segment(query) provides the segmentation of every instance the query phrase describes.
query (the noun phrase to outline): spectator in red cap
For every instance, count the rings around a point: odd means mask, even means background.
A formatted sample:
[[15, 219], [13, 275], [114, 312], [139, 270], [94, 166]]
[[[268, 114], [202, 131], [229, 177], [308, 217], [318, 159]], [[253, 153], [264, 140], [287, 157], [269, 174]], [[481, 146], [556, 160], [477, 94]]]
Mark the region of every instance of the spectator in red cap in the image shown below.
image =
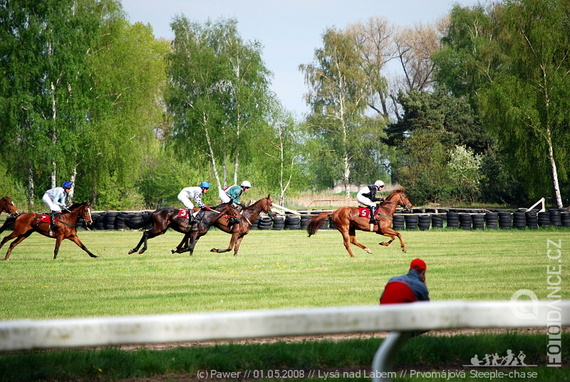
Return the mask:
[[429, 301], [429, 292], [425, 283], [425, 274], [427, 267], [426, 263], [422, 260], [416, 257], [410, 264], [409, 274], [393, 277], [388, 281], [380, 298], [380, 304], [407, 303], [418, 301]]

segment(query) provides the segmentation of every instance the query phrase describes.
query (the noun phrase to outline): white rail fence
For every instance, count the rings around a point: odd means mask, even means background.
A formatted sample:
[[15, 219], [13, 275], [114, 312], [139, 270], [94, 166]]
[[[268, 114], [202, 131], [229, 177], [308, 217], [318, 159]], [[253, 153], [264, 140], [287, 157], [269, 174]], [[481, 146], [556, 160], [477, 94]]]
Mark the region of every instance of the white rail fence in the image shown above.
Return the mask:
[[551, 300], [547, 301], [485, 301], [481, 302], [449, 301], [425, 302], [377, 306], [359, 306], [274, 310], [260, 310], [158, 315], [41, 320], [17, 320], [0, 322], [0, 351], [123, 345], [255, 338], [386, 331], [391, 332], [383, 342], [374, 356], [371, 375], [377, 380], [389, 380], [382, 377], [390, 370], [397, 350], [405, 341], [410, 331], [475, 328], [509, 328], [526, 327], [545, 328], [545, 336], [555, 334], [561, 327], [570, 326], [570, 300]]

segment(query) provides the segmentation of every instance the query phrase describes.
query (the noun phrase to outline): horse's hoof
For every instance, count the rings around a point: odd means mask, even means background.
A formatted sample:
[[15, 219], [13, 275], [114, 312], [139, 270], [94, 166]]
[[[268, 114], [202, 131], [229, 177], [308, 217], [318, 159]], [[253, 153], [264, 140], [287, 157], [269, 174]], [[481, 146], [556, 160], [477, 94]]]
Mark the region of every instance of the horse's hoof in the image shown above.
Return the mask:
[[217, 248], [213, 248], [209, 251], [212, 252], [219, 253], [219, 250]]
[[134, 250], [131, 250], [127, 253], [130, 254], [131, 254], [135, 252]]
[[371, 250], [368, 248], [363, 249], [369, 254], [372, 254], [372, 250]]
[[402, 249], [402, 252], [407, 253], [407, 250], [406, 249]]

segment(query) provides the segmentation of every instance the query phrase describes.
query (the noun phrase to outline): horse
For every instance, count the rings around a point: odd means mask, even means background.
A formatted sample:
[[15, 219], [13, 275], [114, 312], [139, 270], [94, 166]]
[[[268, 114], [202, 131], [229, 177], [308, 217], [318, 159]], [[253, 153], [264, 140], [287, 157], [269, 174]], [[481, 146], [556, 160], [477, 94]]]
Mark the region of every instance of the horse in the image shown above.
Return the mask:
[[50, 222], [49, 215], [34, 213], [25, 213], [20, 215], [15, 219], [13, 232], [4, 238], [0, 243], [0, 248], [8, 241], [17, 238], [10, 245], [4, 260], [9, 260], [10, 255], [13, 248], [33, 233], [37, 232], [47, 237], [56, 239], [53, 259], [56, 259], [58, 254], [60, 245], [63, 239], [68, 239], [74, 242], [92, 258], [98, 257], [90, 252], [80, 240], [77, 235], [76, 229], [79, 218], [83, 218], [89, 226], [92, 222], [91, 212], [90, 210], [91, 202], [87, 203], [76, 203], [69, 207], [68, 211], [64, 211], [55, 222], [56, 228], [51, 236], [50, 233]]
[[6, 196], [0, 199], [0, 214], [3, 212], [7, 212], [10, 216], [14, 216], [18, 214], [17, 208], [11, 198]]
[[307, 226], [309, 237], [317, 232], [324, 220], [331, 216], [331, 221], [335, 228], [342, 234], [345, 247], [351, 257], [355, 257], [350, 247], [351, 243], [363, 249], [368, 253], [372, 253], [370, 249], [356, 241], [356, 230], [369, 231], [392, 238], [387, 242], [381, 242], [380, 245], [389, 246], [397, 237], [400, 242], [402, 251], [406, 254], [406, 246], [400, 233], [391, 228], [393, 216], [397, 206], [399, 205], [411, 211], [412, 205], [401, 188], [390, 194], [380, 205], [375, 214], [375, 223], [371, 224], [369, 218], [359, 216], [359, 207], [342, 207], [332, 212], [325, 212], [311, 218]]
[[[189, 221], [189, 211], [185, 209], [163, 208], [155, 211], [147, 218], [142, 222], [134, 224], [128, 220], [124, 222], [129, 228], [136, 229], [152, 224], [153, 227], [143, 232], [143, 235], [138, 244], [127, 253], [130, 254], [138, 251], [140, 255], [147, 250], [147, 240], [163, 234], [170, 228], [178, 232], [186, 234], [191, 230], [192, 226]], [[238, 212], [226, 203], [211, 208], [211, 210], [204, 210], [200, 224], [204, 227], [209, 228], [213, 222], [226, 214], [231, 209], [236, 216]], [[139, 251], [141, 245], [143, 246]]]
[[10, 198], [6, 196], [0, 199], [0, 214], [3, 212], [7, 212], [9, 215], [4, 223], [0, 229], [0, 233], [1, 233], [14, 223], [15, 219], [18, 214], [18, 212], [14, 203]]
[[[264, 212], [271, 216], [272, 214], [272, 201], [270, 195], [257, 201], [251, 205], [243, 208], [238, 217], [238, 223], [226, 218], [218, 219], [213, 225], [223, 231], [232, 235], [230, 240], [229, 247], [225, 249], [212, 248], [210, 252], [222, 253], [234, 250], [234, 256], [237, 255], [242, 240], [250, 231], [254, 221], [258, 218], [261, 212]], [[188, 251], [192, 253], [193, 247], [191, 240], [191, 233], [185, 235], [185, 237], [173, 252], [182, 253]], [[190, 244], [188, 244], [189, 238], [190, 240]]]

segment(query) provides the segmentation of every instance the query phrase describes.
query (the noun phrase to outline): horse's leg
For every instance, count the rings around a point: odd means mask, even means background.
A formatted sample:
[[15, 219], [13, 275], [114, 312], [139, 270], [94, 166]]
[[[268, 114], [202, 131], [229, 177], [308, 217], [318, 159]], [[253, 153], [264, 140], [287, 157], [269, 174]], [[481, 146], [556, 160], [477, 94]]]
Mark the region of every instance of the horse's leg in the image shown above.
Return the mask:
[[351, 238], [347, 229], [342, 229], [344, 230], [339, 230], [343, 238], [343, 243], [350, 257], [354, 257], [354, 255], [350, 247]]
[[[7, 252], [4, 260], [9, 260], [9, 258], [14, 247], [28, 237], [34, 232], [33, 230], [29, 230], [23, 234], [18, 236], [16, 240], [11, 243]], [[3, 245], [6, 238], [5, 238], [2, 242]]]
[[176, 248], [171, 250], [171, 253], [182, 253], [188, 251], [190, 237], [192, 233], [191, 234], [192, 230], [191, 232], [187, 232], [184, 236], [181, 241]]
[[0, 248], [8, 241], [12, 240], [13, 239], [19, 235], [15, 232], [12, 232], [12, 233], [5, 237], [3, 239], [0, 243]]
[[90, 252], [86, 247], [81, 241], [78, 236], [74, 235], [73, 235], [66, 237], [71, 241], [72, 241], [77, 245], [91, 257], [94, 258], [98, 257], [97, 256]]
[[225, 249], [221, 249], [213, 248], [210, 250], [211, 252], [222, 253], [228, 252], [232, 250], [238, 238], [239, 234], [236, 232], [237, 233], [232, 233], [232, 234], [228, 248]]
[[369, 248], [363, 245], [356, 240], [356, 230], [354, 227], [350, 227], [348, 232], [349, 238], [350, 243], [351, 243], [364, 250], [368, 253], [371, 254], [372, 252]]
[[380, 227], [378, 234], [386, 236], [391, 238], [392, 239], [387, 242], [382, 242], [378, 244], [385, 246], [388, 246], [394, 241], [396, 237], [399, 239], [402, 251], [405, 253], [407, 252], [407, 249], [405, 244], [400, 233], [391, 228], [387, 227], [383, 227], [385, 228]]
[[245, 236], [239, 236], [234, 244], [234, 256], [237, 256], [237, 254], [239, 250], [239, 248], [244, 237]]

